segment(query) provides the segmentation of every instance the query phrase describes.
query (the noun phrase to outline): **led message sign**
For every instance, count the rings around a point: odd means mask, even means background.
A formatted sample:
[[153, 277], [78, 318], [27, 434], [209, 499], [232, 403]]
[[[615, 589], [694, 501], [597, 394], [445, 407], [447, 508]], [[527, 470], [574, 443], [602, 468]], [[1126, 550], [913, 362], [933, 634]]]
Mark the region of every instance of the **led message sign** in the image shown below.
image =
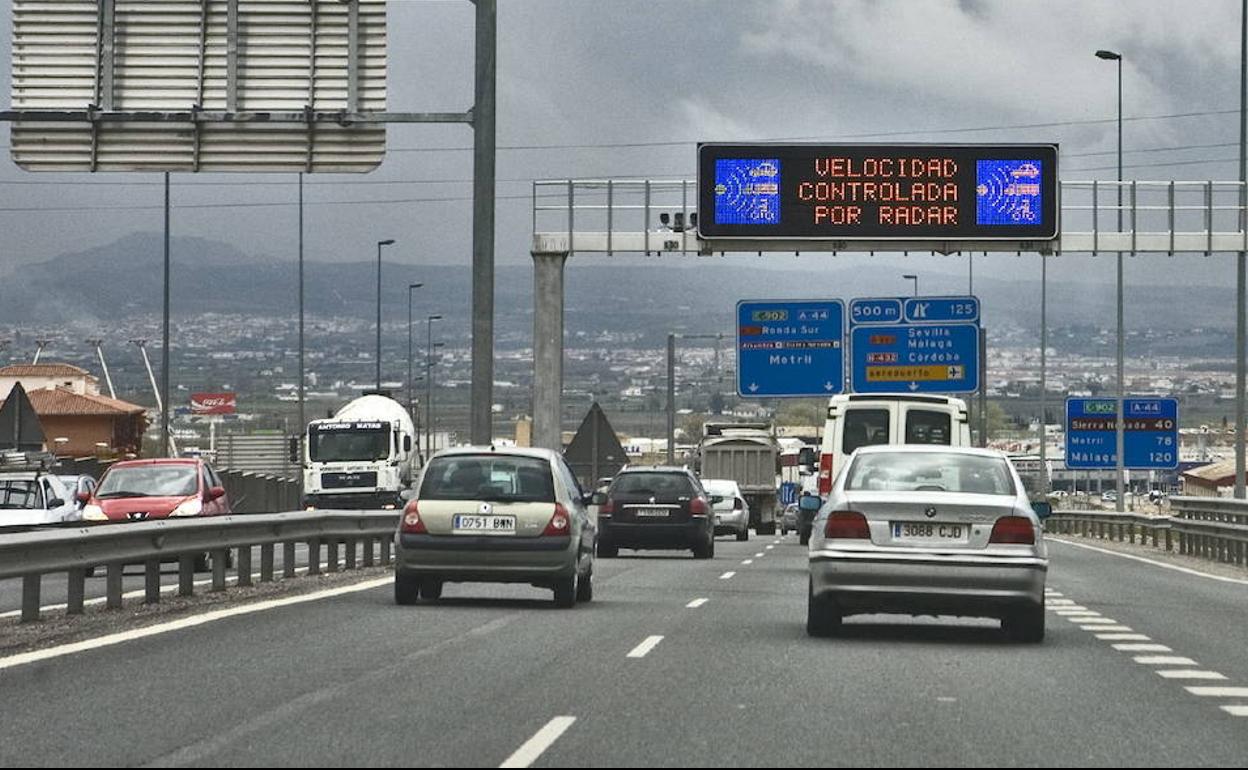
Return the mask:
[[704, 238], [733, 238], [839, 240], [1050, 240], [1058, 237], [1057, 145], [921, 145], [703, 144], [699, 146], [699, 235]]

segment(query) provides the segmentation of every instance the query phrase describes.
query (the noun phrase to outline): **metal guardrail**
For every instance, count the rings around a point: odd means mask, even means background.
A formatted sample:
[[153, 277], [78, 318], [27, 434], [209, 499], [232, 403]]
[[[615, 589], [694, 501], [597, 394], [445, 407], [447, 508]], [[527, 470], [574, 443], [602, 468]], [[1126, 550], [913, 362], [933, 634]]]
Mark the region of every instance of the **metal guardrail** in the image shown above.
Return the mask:
[[327, 511], [167, 520], [36, 531], [0, 536], [0, 579], [22, 578], [22, 622], [39, 620], [42, 575], [63, 572], [68, 575], [68, 615], [83, 613], [87, 571], [99, 567], [106, 568], [106, 606], [111, 609], [123, 606], [123, 570], [126, 564], [142, 563], [145, 568], [145, 604], [159, 603], [161, 595], [161, 562], [175, 560], [179, 563], [178, 596], [192, 596], [194, 589], [195, 562], [207, 554], [211, 556], [211, 591], [225, 591], [228, 555], [236, 551], [237, 586], [252, 585], [252, 548], [260, 547], [260, 582], [272, 582], [275, 575], [275, 547], [283, 545], [283, 577], [296, 576], [297, 543], [308, 544], [306, 567], [310, 576], [322, 573], [321, 548], [326, 552], [325, 572], [338, 571], [340, 546], [345, 548], [345, 569], [374, 566], [379, 542], [381, 565], [390, 565], [392, 540], [400, 515], [398, 511]]
[[990, 251], [1098, 252], [1153, 253], [1229, 253], [1248, 249], [1248, 230], [1240, 224], [1246, 219], [1239, 181], [1062, 181], [1060, 185], [1061, 233], [1058, 242], [991, 242], [927, 241], [902, 245], [886, 241], [758, 241], [737, 239], [699, 240], [696, 230], [698, 183], [691, 179], [566, 179], [534, 181], [532, 189], [533, 252], [542, 253], [664, 253], [707, 254], [720, 251], [771, 252], [815, 251], [848, 252], [908, 250], [917, 253], [980, 253]]
[[1153, 546], [1171, 552], [1225, 564], [1248, 567], [1248, 502], [1216, 498], [1188, 497], [1171, 498], [1172, 515], [1166, 517], [1086, 511], [1058, 511], [1046, 520], [1046, 530], [1052, 533], [1135, 543], [1138, 536], [1140, 545], [1147, 545], [1150, 538]]

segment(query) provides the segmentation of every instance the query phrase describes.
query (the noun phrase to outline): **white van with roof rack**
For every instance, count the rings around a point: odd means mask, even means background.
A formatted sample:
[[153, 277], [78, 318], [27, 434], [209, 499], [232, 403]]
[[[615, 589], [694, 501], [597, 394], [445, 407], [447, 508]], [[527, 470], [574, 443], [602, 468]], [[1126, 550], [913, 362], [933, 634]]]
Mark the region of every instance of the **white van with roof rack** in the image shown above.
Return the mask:
[[961, 447], [972, 446], [966, 401], [958, 398], [936, 395], [886, 394], [844, 394], [831, 397], [828, 405], [818, 469], [818, 495], [824, 498], [831, 492], [834, 482], [846, 459], [857, 449], [864, 446], [906, 444], [919, 444]]

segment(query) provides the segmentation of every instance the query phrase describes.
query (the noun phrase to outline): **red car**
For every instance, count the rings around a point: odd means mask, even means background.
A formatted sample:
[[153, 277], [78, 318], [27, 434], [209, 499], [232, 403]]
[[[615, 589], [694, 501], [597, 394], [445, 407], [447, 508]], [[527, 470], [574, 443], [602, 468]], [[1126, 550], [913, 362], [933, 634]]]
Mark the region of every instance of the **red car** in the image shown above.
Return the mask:
[[230, 501], [220, 478], [212, 468], [200, 459], [152, 459], [120, 462], [113, 465], [105, 472], [93, 494], [89, 496], [83, 509], [83, 522], [138, 521], [170, 518], [226, 515], [231, 513]]

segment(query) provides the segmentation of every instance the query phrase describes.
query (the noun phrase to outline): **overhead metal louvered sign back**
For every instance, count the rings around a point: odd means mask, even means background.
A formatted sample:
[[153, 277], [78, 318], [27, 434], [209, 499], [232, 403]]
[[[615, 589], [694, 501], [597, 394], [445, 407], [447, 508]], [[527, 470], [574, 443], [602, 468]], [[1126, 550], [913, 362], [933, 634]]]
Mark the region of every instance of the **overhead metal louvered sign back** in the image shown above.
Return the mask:
[[0, 116], [13, 122], [11, 150], [15, 163], [28, 171], [208, 171], [367, 172], [379, 165], [384, 155], [386, 122], [471, 122], [472, 113], [386, 113], [386, 0], [13, 0], [12, 109]]

